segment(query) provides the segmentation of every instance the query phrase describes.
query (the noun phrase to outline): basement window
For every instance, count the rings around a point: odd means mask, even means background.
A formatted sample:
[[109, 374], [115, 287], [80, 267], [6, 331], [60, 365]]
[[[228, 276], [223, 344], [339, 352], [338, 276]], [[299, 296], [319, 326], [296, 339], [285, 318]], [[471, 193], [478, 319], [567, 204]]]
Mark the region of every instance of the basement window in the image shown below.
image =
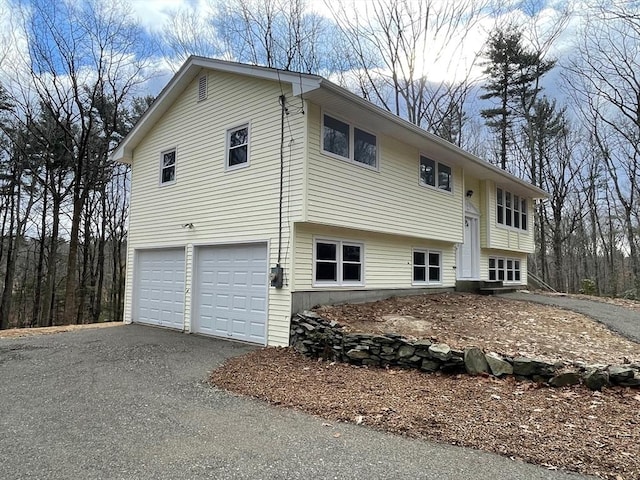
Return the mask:
[[489, 257], [489, 280], [494, 281], [502, 281], [506, 283], [521, 283], [521, 263], [520, 259], [499, 257]]
[[314, 286], [324, 286], [335, 285], [339, 286], [350, 285], [363, 285], [363, 254], [364, 248], [363, 244], [337, 240], [315, 240], [314, 245]]

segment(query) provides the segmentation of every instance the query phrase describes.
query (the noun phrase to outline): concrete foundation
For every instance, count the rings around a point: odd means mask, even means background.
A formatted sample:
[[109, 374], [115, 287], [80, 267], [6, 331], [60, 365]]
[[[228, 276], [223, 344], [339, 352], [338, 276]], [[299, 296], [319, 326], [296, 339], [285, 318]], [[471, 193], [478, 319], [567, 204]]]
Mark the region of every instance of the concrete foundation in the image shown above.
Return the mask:
[[455, 288], [440, 288], [394, 289], [362, 290], [341, 290], [329, 291], [325, 290], [303, 291], [292, 292], [292, 314], [298, 313], [318, 305], [332, 305], [346, 303], [362, 303], [385, 299], [396, 296], [405, 296], [449, 292], [453, 292]]

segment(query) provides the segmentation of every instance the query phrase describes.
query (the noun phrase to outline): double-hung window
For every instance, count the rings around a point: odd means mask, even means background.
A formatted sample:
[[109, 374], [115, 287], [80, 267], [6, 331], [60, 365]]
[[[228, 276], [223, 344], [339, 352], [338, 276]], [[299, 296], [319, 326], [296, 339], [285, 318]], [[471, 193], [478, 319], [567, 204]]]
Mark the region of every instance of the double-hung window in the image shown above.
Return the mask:
[[420, 184], [446, 191], [451, 192], [452, 188], [452, 168], [439, 162], [437, 162], [425, 156], [421, 155], [420, 158]]
[[363, 285], [363, 269], [364, 249], [363, 244], [338, 240], [316, 240], [314, 243], [314, 284], [318, 286], [331, 285]]
[[171, 184], [175, 183], [176, 177], [176, 149], [171, 149], [161, 153], [160, 176], [160, 184], [163, 185]]
[[234, 169], [248, 166], [249, 162], [249, 124], [244, 125], [227, 130], [227, 146], [226, 169]]
[[489, 257], [489, 280], [493, 281], [514, 282], [519, 283], [521, 280], [521, 263], [520, 259], [496, 257]]
[[442, 264], [441, 266], [442, 257], [441, 252], [431, 250], [413, 249], [413, 284], [440, 284], [442, 281]]
[[374, 168], [378, 167], [377, 138], [375, 135], [328, 115], [323, 114], [323, 129], [322, 148], [324, 152], [345, 160], [368, 166]]
[[527, 200], [501, 188], [496, 188], [496, 219], [498, 224], [521, 230], [527, 230]]

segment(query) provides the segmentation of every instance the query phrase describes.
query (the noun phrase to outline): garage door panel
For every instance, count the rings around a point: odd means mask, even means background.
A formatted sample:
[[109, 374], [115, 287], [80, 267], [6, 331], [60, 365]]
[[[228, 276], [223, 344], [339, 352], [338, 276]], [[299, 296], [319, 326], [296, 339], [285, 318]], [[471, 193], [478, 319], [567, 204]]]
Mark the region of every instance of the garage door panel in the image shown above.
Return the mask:
[[136, 252], [137, 256], [136, 271], [136, 313], [134, 317], [135, 322], [144, 323], [182, 329], [184, 321], [184, 249], [159, 249], [155, 250], [140, 250]]
[[265, 243], [264, 244], [235, 245], [199, 247], [196, 255], [197, 267], [195, 279], [194, 314], [194, 331], [231, 338], [265, 344], [266, 333], [267, 291], [267, 251]]

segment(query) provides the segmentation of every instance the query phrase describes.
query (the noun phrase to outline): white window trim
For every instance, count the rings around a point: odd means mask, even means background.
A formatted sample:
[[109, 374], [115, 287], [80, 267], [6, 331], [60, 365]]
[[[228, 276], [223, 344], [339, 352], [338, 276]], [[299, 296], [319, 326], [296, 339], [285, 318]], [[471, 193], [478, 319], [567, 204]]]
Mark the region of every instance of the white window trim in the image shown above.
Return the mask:
[[[225, 171], [233, 171], [249, 167], [251, 158], [250, 154], [251, 146], [251, 126], [250, 122], [245, 122], [226, 129], [226, 136], [224, 158]], [[237, 130], [244, 129], [242, 128], [247, 128], [247, 161], [244, 163], [232, 166], [229, 166], [230, 140], [231, 133]]]
[[[321, 237], [313, 238], [312, 271], [312, 287], [353, 287], [351, 286], [361, 287], [365, 286], [365, 247], [363, 242], [342, 239]], [[317, 243], [321, 243], [336, 244], [337, 280], [338, 281], [316, 281], [316, 266], [317, 260], [316, 256], [317, 248]], [[361, 282], [347, 281], [342, 281], [343, 272], [342, 245], [350, 245], [360, 247], [361, 258], [360, 262], [361, 268]]]
[[[505, 284], [515, 284], [517, 285], [522, 284], [522, 268], [523, 260], [520, 258], [511, 257], [495, 256], [491, 255], [493, 256], [489, 256], [488, 261], [487, 277], [489, 281], [501, 281]], [[495, 269], [496, 273], [496, 278], [493, 280], [490, 279], [490, 272], [491, 268], [489, 267], [491, 259], [494, 259], [496, 265]], [[499, 272], [498, 263], [501, 259], [504, 263], [504, 268], [502, 269], [504, 272], [504, 280], [500, 280], [498, 272]], [[508, 261], [511, 261], [513, 266], [512, 270], [514, 273], [514, 280], [508, 280]], [[515, 274], [516, 270], [520, 272], [520, 280], [515, 280]], [[515, 267], [515, 262], [519, 262], [519, 267], [517, 270]]]
[[524, 200], [526, 201], [526, 209], [524, 212], [520, 209], [522, 204], [520, 204], [518, 212], [520, 216], [519, 224], [522, 225], [522, 214], [526, 214], [527, 224], [527, 228], [517, 227], [513, 227], [513, 214], [515, 210], [512, 206], [512, 225], [510, 226], [505, 223], [499, 223], [498, 220], [497, 210], [498, 206], [497, 197], [497, 192], [499, 188], [503, 193], [503, 206], [502, 204], [503, 214], [503, 220], [505, 219], [506, 211], [506, 206], [504, 203], [506, 201], [506, 197], [505, 193], [510, 193], [512, 197], [512, 203], [514, 194], [513, 191], [508, 190], [498, 185], [497, 184], [494, 195], [495, 207], [495, 224], [497, 228], [510, 231], [528, 234], [531, 232], [531, 217], [529, 208], [531, 202], [530, 198], [517, 195], [519, 197], [519, 201]]
[[[443, 284], [443, 255], [442, 250], [413, 247], [411, 254], [411, 280], [413, 286], [423, 286], [427, 285], [431, 286]], [[416, 252], [425, 253], [425, 258], [426, 264], [425, 281], [416, 281], [414, 278], [414, 268], [416, 265], [414, 262], [414, 253]], [[429, 281], [429, 254], [439, 254], [439, 259], [440, 281]]]
[[[172, 147], [174, 148], [169, 148], [161, 151], [159, 161], [159, 170], [158, 185], [161, 187], [173, 185], [177, 182], [177, 166], [178, 162], [177, 147]], [[173, 167], [174, 167], [174, 178], [172, 181], [162, 182], [164, 168], [163, 163], [164, 155], [171, 152], [174, 152], [174, 157], [175, 159]]]
[[[330, 112], [321, 111], [320, 140], [320, 149], [321, 153], [332, 158], [365, 168], [373, 171], [380, 172], [380, 137], [375, 133], [338, 115], [336, 115]], [[325, 114], [348, 125], [349, 129], [349, 157], [344, 157], [324, 149], [324, 120]], [[376, 165], [372, 166], [355, 160], [354, 158], [355, 132], [355, 128], [376, 137]]]
[[[454, 168], [449, 165], [449, 164], [435, 160], [430, 156], [423, 153], [419, 153], [418, 158], [418, 182], [420, 186], [428, 189], [437, 191], [443, 194], [453, 195], [454, 191]], [[438, 177], [439, 167], [437, 167], [441, 164], [451, 169], [451, 175], [450, 182], [451, 190], [445, 190], [438, 187], [437, 184], [434, 186], [428, 184], [422, 181], [421, 168], [421, 157], [424, 157], [434, 162], [436, 166], [436, 183]]]

